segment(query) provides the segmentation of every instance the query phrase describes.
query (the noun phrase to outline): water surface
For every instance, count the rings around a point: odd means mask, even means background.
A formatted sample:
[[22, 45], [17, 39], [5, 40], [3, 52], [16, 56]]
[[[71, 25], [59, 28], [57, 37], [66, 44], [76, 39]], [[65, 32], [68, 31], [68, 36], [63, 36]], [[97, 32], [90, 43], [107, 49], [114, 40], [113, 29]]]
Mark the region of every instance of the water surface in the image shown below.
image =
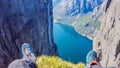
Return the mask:
[[86, 56], [88, 52], [92, 49], [92, 40], [88, 39], [88, 38], [81, 35], [75, 31], [73, 27], [63, 24], [59, 23], [54, 23], [53, 29], [54, 41], [56, 43], [58, 50], [59, 55], [62, 59], [75, 63], [81, 62], [85, 63], [86, 59]]

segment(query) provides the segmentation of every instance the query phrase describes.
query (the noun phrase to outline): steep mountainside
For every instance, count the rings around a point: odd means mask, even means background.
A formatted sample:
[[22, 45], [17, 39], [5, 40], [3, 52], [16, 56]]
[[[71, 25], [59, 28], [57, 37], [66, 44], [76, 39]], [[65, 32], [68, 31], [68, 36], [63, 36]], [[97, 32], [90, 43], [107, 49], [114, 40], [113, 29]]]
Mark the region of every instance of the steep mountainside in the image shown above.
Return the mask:
[[59, 5], [54, 7], [58, 7], [56, 9], [60, 8], [59, 12], [62, 14], [71, 15], [75, 15], [81, 13], [87, 13], [94, 10], [96, 7], [102, 4], [103, 0], [55, 0], [57, 1], [53, 0], [53, 2], [56, 6], [57, 3]]
[[33, 47], [33, 51], [34, 51], [36, 56], [43, 54], [50, 55], [57, 55], [57, 51], [56, 47], [53, 42], [52, 31], [53, 22], [52, 9], [52, 0], [0, 0], [0, 68], [7, 68], [7, 65], [15, 59], [18, 59], [22, 57], [21, 52], [21, 45], [25, 42], [29, 43]]
[[54, 15], [54, 22], [58, 22], [69, 25], [74, 27], [78, 33], [83, 34], [87, 36], [92, 39], [93, 37], [94, 39], [94, 34], [95, 30], [99, 29], [99, 28], [101, 24], [99, 21], [99, 19], [102, 13], [102, 9], [101, 6], [103, 2], [103, 0], [53, 0], [54, 6], [53, 13], [54, 11], [53, 17]]
[[120, 0], [105, 0], [104, 6], [103, 6], [105, 11], [101, 20], [102, 24], [100, 30], [98, 31], [96, 36], [94, 40], [94, 51], [95, 49], [98, 53], [100, 62], [102, 66], [114, 66], [120, 68]]

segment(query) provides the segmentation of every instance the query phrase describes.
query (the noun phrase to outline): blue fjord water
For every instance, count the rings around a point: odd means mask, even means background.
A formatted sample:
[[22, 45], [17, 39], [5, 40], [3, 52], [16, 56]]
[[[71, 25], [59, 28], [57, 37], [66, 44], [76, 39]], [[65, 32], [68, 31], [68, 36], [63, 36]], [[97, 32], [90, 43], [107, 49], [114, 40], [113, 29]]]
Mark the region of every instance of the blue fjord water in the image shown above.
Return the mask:
[[81, 35], [76, 32], [73, 27], [63, 24], [59, 23], [54, 23], [53, 26], [53, 31], [54, 41], [56, 44], [58, 49], [58, 53], [61, 58], [68, 61], [75, 63], [81, 62], [85, 63], [86, 61], [86, 56], [88, 52], [92, 49], [92, 40], [88, 39], [88, 38]]

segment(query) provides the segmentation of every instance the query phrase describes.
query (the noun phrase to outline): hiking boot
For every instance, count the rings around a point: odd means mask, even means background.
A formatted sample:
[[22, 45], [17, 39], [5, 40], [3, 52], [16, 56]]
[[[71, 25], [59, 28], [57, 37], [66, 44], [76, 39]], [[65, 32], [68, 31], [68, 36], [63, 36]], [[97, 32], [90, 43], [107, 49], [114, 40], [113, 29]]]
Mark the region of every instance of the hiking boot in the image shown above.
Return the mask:
[[22, 55], [25, 56], [30, 55], [32, 53], [32, 49], [30, 45], [28, 43], [24, 43], [22, 46]]
[[22, 60], [26, 60], [30, 62], [34, 62], [35, 63], [36, 58], [33, 52], [31, 47], [28, 43], [24, 43], [22, 46], [22, 52], [23, 56]]
[[99, 65], [98, 60], [97, 53], [95, 51], [91, 51], [87, 54], [86, 61], [86, 68], [91, 68], [91, 66], [98, 65]]

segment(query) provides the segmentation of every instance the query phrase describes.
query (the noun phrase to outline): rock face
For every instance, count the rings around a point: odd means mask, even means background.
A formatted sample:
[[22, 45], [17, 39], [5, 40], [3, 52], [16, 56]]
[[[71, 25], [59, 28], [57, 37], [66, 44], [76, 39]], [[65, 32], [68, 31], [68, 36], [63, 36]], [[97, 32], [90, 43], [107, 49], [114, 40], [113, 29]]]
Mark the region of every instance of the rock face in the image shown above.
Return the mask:
[[98, 53], [99, 59], [102, 66], [114, 66], [120, 68], [120, 0], [105, 0], [104, 6], [105, 14], [104, 12], [103, 17], [101, 21], [102, 23], [100, 30], [99, 30], [97, 35], [94, 40], [94, 51], [95, 49]]
[[53, 16], [52, 15], [52, 0], [0, 0], [0, 68], [7, 68], [8, 64], [14, 60], [14, 59], [18, 59], [22, 57], [21, 52], [21, 45], [25, 42], [29, 43], [33, 48], [34, 52], [36, 56], [44, 54], [49, 55], [57, 55], [57, 49], [53, 42], [52, 31]]

